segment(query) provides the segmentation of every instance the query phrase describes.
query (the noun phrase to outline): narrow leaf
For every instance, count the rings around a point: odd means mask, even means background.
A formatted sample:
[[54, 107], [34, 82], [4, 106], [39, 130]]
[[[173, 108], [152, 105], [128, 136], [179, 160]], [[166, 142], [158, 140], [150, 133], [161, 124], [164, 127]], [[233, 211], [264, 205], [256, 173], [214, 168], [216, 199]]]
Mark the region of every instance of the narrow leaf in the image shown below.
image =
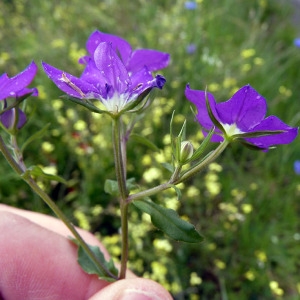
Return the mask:
[[181, 241], [192, 243], [196, 243], [202, 241], [203, 237], [197, 232], [194, 226], [186, 221], [182, 220], [174, 210], [165, 208], [156, 204], [150, 200], [137, 200], [132, 202], [138, 209], [150, 215], [151, 216], [151, 220], [154, 226], [161, 230], [170, 237], [176, 240]]
[[160, 150], [156, 145], [146, 138], [140, 135], [136, 134], [131, 134], [130, 137], [132, 139], [136, 142], [137, 142], [146, 146], [152, 150], [155, 151], [159, 152]]
[[[72, 238], [71, 237], [72, 242], [73, 242], [78, 245], [78, 258], [77, 260], [79, 264], [86, 273], [91, 274], [95, 274], [101, 279], [112, 282], [116, 280], [112, 277], [108, 277], [101, 269], [97, 267], [86, 253], [83, 248], [79, 245], [76, 239]], [[117, 277], [118, 273], [118, 271], [114, 264], [113, 260], [111, 259], [108, 261], [105, 260], [104, 255], [101, 251], [99, 247], [97, 246], [88, 245], [88, 246], [95, 256], [110, 273], [116, 277]]]
[[162, 163], [161, 165], [166, 169], [172, 173], [173, 173], [175, 169], [173, 165], [168, 163]]
[[67, 181], [63, 178], [57, 175], [49, 174], [45, 173], [42, 169], [41, 167], [37, 166], [30, 166], [32, 167], [28, 168], [27, 173], [29, 173], [31, 175], [43, 178], [49, 180], [60, 182], [64, 184], [67, 184]]
[[175, 185], [170, 185], [170, 187], [174, 189], [177, 195], [179, 201], [181, 199], [182, 195], [181, 190]]

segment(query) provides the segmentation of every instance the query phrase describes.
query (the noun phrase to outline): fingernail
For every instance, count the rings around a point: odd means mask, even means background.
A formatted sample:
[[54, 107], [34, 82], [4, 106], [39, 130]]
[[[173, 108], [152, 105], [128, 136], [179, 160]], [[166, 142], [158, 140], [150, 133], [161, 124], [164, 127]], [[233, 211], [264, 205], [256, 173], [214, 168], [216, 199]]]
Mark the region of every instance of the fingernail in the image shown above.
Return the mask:
[[129, 289], [124, 291], [122, 296], [121, 296], [120, 300], [159, 300], [156, 296], [152, 294], [152, 295], [147, 291], [137, 290], [133, 289]]

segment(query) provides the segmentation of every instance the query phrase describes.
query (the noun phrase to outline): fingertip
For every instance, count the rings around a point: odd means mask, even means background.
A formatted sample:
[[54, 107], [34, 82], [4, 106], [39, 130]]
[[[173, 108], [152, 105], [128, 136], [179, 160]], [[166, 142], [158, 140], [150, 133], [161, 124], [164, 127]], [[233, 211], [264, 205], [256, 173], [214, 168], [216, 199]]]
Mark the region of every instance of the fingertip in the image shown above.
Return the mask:
[[126, 279], [117, 281], [106, 287], [97, 293], [91, 298], [88, 300], [99, 300], [103, 299], [118, 300], [173, 300], [172, 296], [159, 284], [149, 279], [140, 278], [130, 279]]

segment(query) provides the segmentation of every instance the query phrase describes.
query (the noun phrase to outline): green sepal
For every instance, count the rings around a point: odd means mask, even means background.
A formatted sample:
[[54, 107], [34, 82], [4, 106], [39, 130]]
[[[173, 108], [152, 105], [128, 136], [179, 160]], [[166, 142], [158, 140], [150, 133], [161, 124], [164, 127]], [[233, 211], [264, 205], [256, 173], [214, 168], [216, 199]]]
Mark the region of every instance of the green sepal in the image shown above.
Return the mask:
[[26, 94], [21, 97], [18, 97], [15, 102], [11, 105], [7, 107], [2, 110], [1, 109], [0, 115], [1, 115], [5, 112], [12, 109], [13, 108], [19, 107], [20, 104], [30, 96], [34, 92], [30, 92]]
[[147, 102], [147, 99], [146, 99], [149, 95], [150, 91], [151, 93], [152, 88], [149, 88], [139, 95], [137, 99], [133, 101], [128, 103], [123, 109], [121, 112], [126, 112], [137, 113], [141, 111], [145, 106]]
[[60, 182], [64, 184], [67, 184], [67, 181], [63, 178], [57, 175], [49, 174], [45, 173], [42, 169], [41, 167], [37, 166], [30, 166], [22, 176], [23, 177], [25, 178], [29, 175], [38, 177], [43, 178], [49, 180]]
[[197, 160], [203, 153], [209, 144], [211, 138], [214, 132], [215, 128], [214, 126], [209, 132], [205, 138], [202, 142], [199, 147], [187, 161], [187, 163], [193, 161]]
[[100, 114], [105, 113], [111, 115], [108, 111], [99, 109], [98, 107], [94, 105], [89, 101], [85, 99], [83, 99], [72, 97], [68, 95], [62, 95], [61, 98], [64, 99], [68, 100], [75, 103], [85, 107], [86, 108], [91, 111]]
[[131, 134], [130, 137], [132, 139], [136, 142], [137, 142], [146, 146], [150, 149], [157, 152], [160, 152], [160, 149], [153, 143], [143, 136], [142, 136], [138, 134]]
[[231, 136], [232, 139], [236, 139], [253, 138], [265, 136], [274, 135], [286, 132], [285, 130], [265, 130], [263, 131], [259, 131], [244, 133], [236, 134]]
[[175, 210], [165, 208], [161, 206], [156, 204], [150, 200], [141, 199], [143, 200], [136, 200], [132, 202], [139, 210], [150, 215], [153, 225], [162, 231], [174, 240], [192, 243], [197, 243], [202, 241], [203, 237], [198, 233], [193, 225], [185, 221], [180, 218]]
[[226, 134], [226, 132], [223, 127], [221, 123], [216, 119], [212, 112], [209, 101], [207, 96], [207, 92], [205, 90], [205, 94], [206, 106], [209, 116], [214, 125], [222, 132], [225, 134]]
[[78, 258], [77, 260], [79, 264], [84, 271], [89, 274], [93, 274], [97, 275], [99, 279], [102, 279], [111, 282], [115, 282], [118, 275], [118, 271], [114, 264], [113, 260], [111, 259], [108, 261], [105, 260], [104, 255], [101, 251], [99, 247], [97, 246], [88, 245], [88, 246], [95, 256], [101, 263], [111, 274], [115, 276], [115, 278], [110, 277], [97, 267], [79, 244], [77, 240], [71, 237], [69, 237], [73, 243], [75, 243], [78, 247]]

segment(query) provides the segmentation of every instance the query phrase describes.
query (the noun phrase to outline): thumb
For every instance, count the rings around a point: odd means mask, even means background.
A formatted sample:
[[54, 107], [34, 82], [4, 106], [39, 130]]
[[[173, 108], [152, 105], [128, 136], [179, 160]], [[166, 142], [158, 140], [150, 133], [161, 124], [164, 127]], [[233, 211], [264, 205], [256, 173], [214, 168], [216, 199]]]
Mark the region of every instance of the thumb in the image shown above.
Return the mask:
[[139, 278], [132, 279], [126, 279], [117, 281], [107, 286], [100, 291], [95, 294], [88, 300], [101, 300], [105, 299], [116, 300], [171, 300], [173, 299], [169, 293], [159, 284], [149, 279]]

